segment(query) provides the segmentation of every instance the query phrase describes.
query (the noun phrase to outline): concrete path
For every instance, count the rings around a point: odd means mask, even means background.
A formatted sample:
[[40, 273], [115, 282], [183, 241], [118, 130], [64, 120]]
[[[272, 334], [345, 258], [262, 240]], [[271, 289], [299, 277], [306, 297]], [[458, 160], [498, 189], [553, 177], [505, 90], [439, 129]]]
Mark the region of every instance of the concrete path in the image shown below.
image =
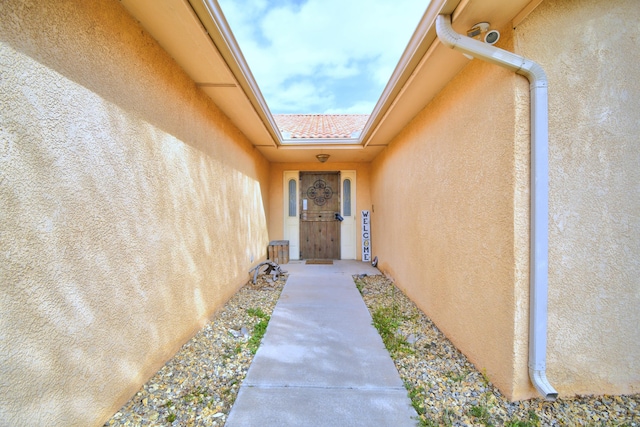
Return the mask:
[[398, 373], [376, 330], [371, 324], [371, 317], [352, 279], [353, 274], [381, 274], [366, 263], [351, 261], [337, 261], [332, 265], [307, 265], [296, 261], [282, 266], [290, 275], [272, 315], [263, 341], [251, 365], [227, 420], [226, 427], [270, 426], [415, 426], [417, 417]]

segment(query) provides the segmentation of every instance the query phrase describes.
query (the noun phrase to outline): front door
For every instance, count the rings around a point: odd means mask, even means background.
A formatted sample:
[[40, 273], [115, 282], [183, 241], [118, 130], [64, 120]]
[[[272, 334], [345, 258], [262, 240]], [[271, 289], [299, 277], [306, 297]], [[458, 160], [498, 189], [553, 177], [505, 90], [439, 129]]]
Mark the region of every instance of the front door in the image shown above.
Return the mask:
[[339, 172], [301, 172], [300, 176], [301, 184], [300, 188], [301, 192], [300, 247], [302, 259], [340, 259], [340, 222], [336, 218], [336, 213], [340, 214], [340, 177]]

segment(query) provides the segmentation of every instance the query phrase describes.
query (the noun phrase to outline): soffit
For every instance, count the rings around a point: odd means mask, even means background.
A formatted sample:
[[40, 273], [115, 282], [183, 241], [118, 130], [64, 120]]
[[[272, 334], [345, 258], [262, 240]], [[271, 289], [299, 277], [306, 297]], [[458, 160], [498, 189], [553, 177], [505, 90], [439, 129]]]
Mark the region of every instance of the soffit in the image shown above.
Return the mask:
[[313, 162], [317, 163], [316, 155], [321, 153], [331, 155], [326, 163], [367, 163], [372, 161], [385, 147], [381, 146], [373, 146], [365, 148], [361, 145], [356, 144], [350, 145], [337, 145], [332, 146], [326, 143], [318, 144], [311, 143], [310, 145], [304, 145], [276, 147], [263, 147], [261, 151], [269, 161], [280, 163], [296, 163]]
[[270, 162], [297, 162], [312, 161], [320, 151], [331, 155], [329, 162], [370, 162], [400, 132], [469, 61], [462, 55], [440, 44], [435, 33], [435, 20], [438, 14], [452, 14], [453, 28], [463, 34], [477, 22], [489, 21], [492, 28], [502, 28], [529, 5], [530, 0], [432, 0], [425, 14], [364, 129], [359, 139], [346, 141], [314, 139], [297, 146], [284, 143], [271, 114], [215, 0], [120, 0], [126, 9], [176, 61], [185, 71], [262, 153]]
[[[407, 68], [402, 74], [398, 74], [398, 82], [391, 81], [385, 90], [391, 93], [387, 101], [389, 105], [382, 110], [378, 119], [379, 125], [371, 127], [364, 137], [364, 144], [368, 146], [386, 146], [445, 86], [458, 72], [468, 64], [469, 60], [459, 53], [441, 44], [438, 39], [435, 30], [435, 21], [438, 14], [452, 15], [454, 29], [463, 35], [478, 22], [490, 22], [492, 28], [502, 28], [528, 4], [531, 0], [511, 0], [507, 2], [500, 0], [457, 0], [438, 3], [433, 1], [426, 12], [420, 25], [423, 29], [419, 45], [415, 50]], [[376, 108], [381, 107], [380, 103]]]
[[182, 68], [248, 138], [256, 146], [275, 146], [274, 140], [263, 120], [257, 113], [246, 92], [230, 68], [189, 3], [185, 0], [120, 0], [125, 8], [160, 45]]

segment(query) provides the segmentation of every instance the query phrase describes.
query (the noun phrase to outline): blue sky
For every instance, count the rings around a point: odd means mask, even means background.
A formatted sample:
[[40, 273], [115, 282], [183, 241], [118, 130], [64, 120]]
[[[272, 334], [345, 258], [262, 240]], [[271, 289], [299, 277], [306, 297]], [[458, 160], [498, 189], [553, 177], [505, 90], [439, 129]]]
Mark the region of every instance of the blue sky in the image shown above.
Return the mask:
[[236, 39], [270, 109], [273, 114], [369, 114], [373, 109], [428, 4], [428, 0], [218, 0]]

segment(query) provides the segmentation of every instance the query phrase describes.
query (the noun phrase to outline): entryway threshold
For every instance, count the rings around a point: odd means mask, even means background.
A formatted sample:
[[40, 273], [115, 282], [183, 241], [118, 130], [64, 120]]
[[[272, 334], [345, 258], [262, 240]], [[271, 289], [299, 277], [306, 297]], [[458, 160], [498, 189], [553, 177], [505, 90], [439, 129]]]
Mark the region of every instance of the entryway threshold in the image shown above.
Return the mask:
[[281, 266], [289, 272], [289, 277], [273, 312], [266, 333], [243, 382], [226, 424], [230, 427], [247, 426], [416, 426], [417, 417], [395, 366], [372, 323], [370, 315], [352, 279], [353, 274], [381, 274], [369, 264], [357, 261], [335, 261], [333, 265], [309, 265], [295, 262]]

